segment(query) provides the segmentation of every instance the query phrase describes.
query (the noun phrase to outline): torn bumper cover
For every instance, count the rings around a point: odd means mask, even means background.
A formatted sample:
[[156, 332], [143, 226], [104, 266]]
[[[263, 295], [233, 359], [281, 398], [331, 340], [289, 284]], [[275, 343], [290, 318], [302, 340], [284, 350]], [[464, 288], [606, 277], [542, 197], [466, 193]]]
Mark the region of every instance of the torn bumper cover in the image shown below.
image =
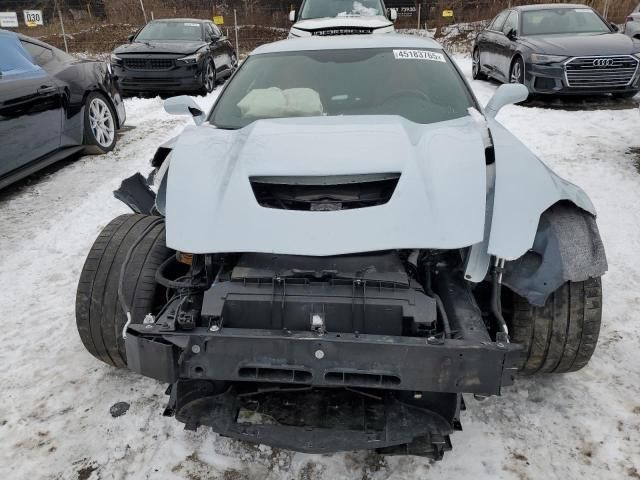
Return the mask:
[[[226, 328], [216, 331], [201, 327], [188, 332], [164, 332], [158, 324], [129, 326], [126, 342], [128, 365], [131, 370], [170, 384], [171, 399], [168, 411], [192, 429], [204, 424], [224, 436], [310, 453], [325, 453], [363, 448], [382, 449], [400, 445], [404, 454], [416, 450], [417, 454], [438, 458], [449, 448], [448, 437], [456, 421], [456, 412], [447, 410], [459, 408], [460, 394], [498, 395], [503, 387], [513, 384], [520, 347], [509, 343], [447, 339], [436, 337], [421, 338], [349, 333], [317, 333], [251, 329]], [[239, 411], [250, 401], [257, 401], [268, 416], [279, 420], [260, 424], [243, 423]], [[276, 414], [264, 410], [268, 401], [277, 403]], [[257, 389], [242, 393], [242, 385], [260, 385]], [[281, 406], [290, 404], [293, 411], [287, 415]], [[286, 401], [276, 402], [277, 395], [286, 395]], [[346, 394], [349, 398], [331, 398]], [[349, 425], [355, 421], [358, 428]]]

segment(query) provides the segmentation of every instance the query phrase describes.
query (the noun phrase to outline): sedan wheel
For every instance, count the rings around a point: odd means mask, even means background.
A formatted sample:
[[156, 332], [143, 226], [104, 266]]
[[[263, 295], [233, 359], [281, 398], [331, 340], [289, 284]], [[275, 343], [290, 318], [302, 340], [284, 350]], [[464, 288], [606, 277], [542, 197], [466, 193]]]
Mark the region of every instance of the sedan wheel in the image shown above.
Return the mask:
[[210, 93], [214, 90], [216, 82], [216, 74], [214, 65], [212, 60], [209, 59], [204, 70], [203, 77], [203, 86], [206, 93]]
[[472, 58], [472, 78], [475, 80], [483, 79], [487, 77], [482, 73], [480, 63], [480, 52], [477, 48], [473, 51]]
[[101, 154], [111, 151], [115, 147], [116, 141], [116, 123], [115, 114], [108, 102], [100, 93], [91, 93], [87, 99], [85, 106], [85, 122], [84, 143], [87, 147], [88, 153]]
[[524, 83], [524, 67], [523, 63], [521, 59], [516, 59], [513, 63], [511, 68], [510, 77], [510, 83]]

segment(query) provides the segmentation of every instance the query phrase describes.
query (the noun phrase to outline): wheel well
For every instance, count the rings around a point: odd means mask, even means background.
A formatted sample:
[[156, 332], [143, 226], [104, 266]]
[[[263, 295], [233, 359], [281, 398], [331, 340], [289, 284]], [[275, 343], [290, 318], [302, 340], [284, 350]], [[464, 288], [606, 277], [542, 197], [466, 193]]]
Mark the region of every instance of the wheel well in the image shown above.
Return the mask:
[[593, 215], [570, 201], [563, 200], [556, 203], [550, 207], [541, 215], [536, 235], [532, 246], [523, 256], [516, 260], [507, 262], [504, 275], [504, 285], [522, 297], [527, 299], [532, 305], [540, 306], [544, 305], [549, 295], [566, 282], [579, 282], [602, 276], [608, 268], [604, 247]]
[[[98, 93], [107, 101], [109, 105], [112, 109], [114, 113], [114, 119], [116, 123], [116, 128], [118, 131], [121, 127], [116, 107], [113, 102], [110, 96], [103, 91], [103, 90], [98, 87], [94, 87], [92, 90], [88, 90], [84, 93], [82, 104], [84, 110], [88, 96], [93, 93]], [[83, 127], [84, 129], [84, 122]]]
[[[521, 54], [520, 53], [516, 53], [512, 58], [510, 65], [510, 70], [509, 74], [511, 72], [511, 68], [512, 68], [516, 60], [521, 60], [523, 64], [523, 68], [524, 66], [524, 60]], [[524, 71], [524, 68], [523, 69]]]

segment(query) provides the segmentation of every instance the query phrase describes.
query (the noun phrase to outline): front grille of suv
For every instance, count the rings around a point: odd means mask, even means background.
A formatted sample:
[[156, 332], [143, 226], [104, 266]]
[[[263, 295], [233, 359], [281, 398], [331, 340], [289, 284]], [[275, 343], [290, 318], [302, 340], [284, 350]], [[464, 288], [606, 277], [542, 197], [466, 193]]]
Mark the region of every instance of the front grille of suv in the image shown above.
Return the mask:
[[331, 27], [333, 28], [322, 29], [313, 31], [312, 34], [315, 36], [326, 36], [347, 35], [370, 34], [374, 33], [372, 28], [348, 27]]
[[625, 87], [631, 84], [638, 70], [639, 60], [632, 56], [628, 55], [620, 55], [618, 56], [594, 57], [578, 57], [570, 60], [565, 64], [566, 80], [569, 87], [595, 88], [602, 87]]
[[141, 58], [126, 58], [124, 62], [125, 67], [134, 70], [167, 70], [173, 67], [173, 60], [169, 59]]

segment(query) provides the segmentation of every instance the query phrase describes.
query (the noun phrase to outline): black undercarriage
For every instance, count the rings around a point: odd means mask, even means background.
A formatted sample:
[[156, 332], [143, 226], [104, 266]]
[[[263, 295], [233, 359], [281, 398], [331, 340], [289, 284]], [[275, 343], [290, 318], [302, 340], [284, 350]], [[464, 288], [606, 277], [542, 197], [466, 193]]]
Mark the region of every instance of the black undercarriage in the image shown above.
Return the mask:
[[500, 329], [500, 318], [491, 309], [491, 298], [495, 293], [490, 283], [473, 288], [462, 278], [462, 253], [458, 251], [390, 251], [334, 257], [306, 257], [250, 253], [229, 255], [177, 255], [159, 269], [156, 281], [165, 286], [169, 301], [142, 324], [130, 324], [126, 338], [128, 368], [169, 384], [170, 402], [165, 414], [174, 415], [191, 430], [203, 425], [232, 438], [310, 453], [323, 453], [359, 449], [376, 449], [387, 454], [413, 454], [439, 459], [451, 446], [448, 436], [458, 427], [463, 392], [485, 396], [500, 394], [502, 387], [513, 383], [519, 350]]

